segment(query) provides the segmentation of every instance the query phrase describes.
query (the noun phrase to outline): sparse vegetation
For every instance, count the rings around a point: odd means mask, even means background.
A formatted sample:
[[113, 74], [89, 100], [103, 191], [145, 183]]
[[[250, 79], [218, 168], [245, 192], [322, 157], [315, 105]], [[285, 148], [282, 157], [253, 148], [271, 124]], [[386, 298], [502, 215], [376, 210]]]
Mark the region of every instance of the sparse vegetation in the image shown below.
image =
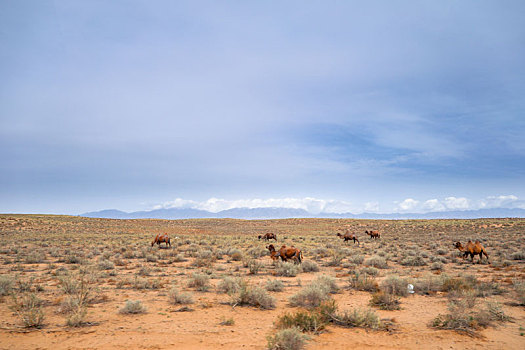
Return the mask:
[[139, 314], [146, 313], [147, 309], [142, 303], [140, 300], [132, 301], [133, 300], [128, 300], [124, 306], [120, 309], [119, 308], [119, 313], [124, 314]]
[[[145, 320], [151, 323], [144, 331], [143, 346], [152, 346], [156, 332], [170, 332], [184, 339], [206, 326], [197, 315], [203, 312], [219, 337], [205, 337], [201, 345], [210, 348], [220, 346], [216, 339], [231, 337], [239, 345], [241, 337], [248, 348], [260, 346], [267, 334], [259, 331], [272, 326], [267, 316], [274, 314], [272, 321], [276, 328], [269, 338], [275, 339], [277, 332], [292, 329], [312, 337], [338, 326], [385, 330], [395, 329], [396, 325], [385, 319], [379, 320], [378, 313], [396, 315], [407, 335], [414, 331], [413, 323], [405, 323], [422, 299], [408, 295], [408, 284], [413, 284], [415, 293], [424, 295], [427, 317], [434, 320], [425, 336], [437, 346], [448, 347], [455, 345], [442, 332], [431, 328], [455, 330], [462, 334], [477, 335], [480, 330], [511, 320], [525, 304], [525, 285], [519, 277], [524, 265], [525, 240], [521, 234], [525, 227], [524, 219], [445, 220], [391, 220], [379, 221], [344, 219], [224, 220], [112, 220], [40, 215], [29, 216], [0, 214], [0, 311], [5, 329], [24, 327], [29, 328], [9, 333], [3, 346], [12, 349], [31, 328], [49, 327], [58, 342], [66, 341], [69, 327], [84, 327], [100, 323], [105, 326], [91, 328], [82, 335], [88, 339], [90, 333], [104, 341], [120, 327], [120, 323], [106, 320], [108, 315], [134, 327]], [[294, 246], [302, 250], [304, 257], [302, 264], [272, 260], [266, 247], [269, 243], [256, 238], [262, 232], [276, 232], [281, 245]], [[467, 242], [479, 239], [488, 250], [492, 265], [473, 264], [452, 247], [455, 241]], [[144, 304], [151, 305], [150, 316], [120, 317], [114, 315], [130, 299], [140, 299], [138, 309], [146, 310]], [[497, 327], [482, 335], [503, 347], [511, 347], [505, 337], [511, 332], [510, 327]], [[344, 225], [359, 236], [362, 245], [345, 244], [333, 232]], [[170, 235], [172, 247], [150, 246], [153, 233], [166, 232]], [[335, 347], [356, 346], [350, 337], [344, 345], [330, 331], [321, 337]], [[364, 237], [364, 230], [371, 227], [383, 233], [381, 239], [374, 240]], [[247, 319], [256, 319], [257, 331], [241, 334]], [[384, 332], [374, 332], [369, 346], [384, 344]], [[356, 308], [338, 311], [335, 299], [342, 305], [368, 305], [374, 309]], [[452, 311], [439, 313], [438, 309], [447, 298]], [[31, 334], [37, 343], [42, 338], [38, 331]], [[517, 323], [512, 325], [512, 333], [521, 332]], [[351, 289], [337, 295], [341, 287]], [[175, 326], [181, 324], [189, 325], [183, 329]], [[262, 311], [278, 307], [274, 312]], [[379, 310], [399, 310], [385, 313]]]

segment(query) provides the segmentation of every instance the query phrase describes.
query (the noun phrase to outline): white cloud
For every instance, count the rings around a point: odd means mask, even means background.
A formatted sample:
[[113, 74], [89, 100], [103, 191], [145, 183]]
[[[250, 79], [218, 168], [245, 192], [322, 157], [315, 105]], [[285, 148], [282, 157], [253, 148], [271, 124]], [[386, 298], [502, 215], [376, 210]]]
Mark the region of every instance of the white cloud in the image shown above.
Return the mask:
[[415, 210], [417, 209], [420, 202], [411, 198], [407, 198], [400, 203], [398, 204], [397, 209], [403, 211], [410, 211]]
[[373, 213], [375, 212], [379, 212], [379, 202], [366, 202], [364, 206], [364, 210], [365, 212], [369, 212]]
[[462, 197], [458, 198], [454, 197], [447, 197], [443, 202], [444, 206], [445, 205], [446, 209], [453, 210], [460, 210], [475, 209], [470, 207], [470, 201], [466, 198]]
[[[381, 212], [381, 203], [374, 201], [367, 202], [357, 205], [347, 201], [315, 198], [311, 197], [299, 198], [288, 197], [284, 198], [271, 198], [263, 199], [259, 198], [230, 200], [212, 197], [204, 201], [196, 201], [179, 198], [156, 205], [151, 209], [172, 208], [190, 208], [204, 210], [216, 213], [225, 210], [236, 208], [282, 208], [303, 209], [313, 214], [326, 213], [356, 213], [369, 212], [376, 213]], [[443, 199], [437, 199], [419, 200], [411, 198], [407, 198], [399, 202], [394, 202], [393, 212], [411, 212], [415, 213], [434, 212], [453, 210], [473, 210], [487, 208], [525, 208], [525, 202], [514, 195], [501, 195], [499, 196], [490, 196], [480, 200], [473, 200], [463, 197], [450, 196]]]
[[323, 212], [330, 213], [341, 213], [348, 212], [354, 209], [349, 202], [334, 200], [326, 200], [307, 197], [303, 198], [294, 198], [246, 199], [230, 200], [215, 198], [211, 198], [205, 201], [200, 202], [178, 198], [153, 207], [153, 209], [166, 208], [191, 208], [215, 212], [236, 208], [269, 208], [273, 207], [280, 208], [284, 208], [303, 209], [311, 213], [316, 214]]
[[479, 208], [492, 208], [505, 207], [509, 208], [516, 207], [520, 207], [524, 204], [519, 201], [517, 196], [513, 195], [502, 195], [498, 196], [490, 196], [483, 199], [479, 201]]
[[441, 211], [445, 209], [445, 206], [437, 199], [431, 199], [424, 202], [422, 208], [426, 211]]

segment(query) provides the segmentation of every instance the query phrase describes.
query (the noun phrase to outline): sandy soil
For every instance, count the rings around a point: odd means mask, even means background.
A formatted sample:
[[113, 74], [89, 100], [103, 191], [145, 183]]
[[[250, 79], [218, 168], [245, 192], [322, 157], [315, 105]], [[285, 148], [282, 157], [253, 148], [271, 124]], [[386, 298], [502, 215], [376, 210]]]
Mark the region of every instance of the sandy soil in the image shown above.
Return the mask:
[[[525, 349], [525, 307], [517, 305], [512, 285], [525, 277], [525, 260], [509, 260], [510, 254], [523, 250], [525, 220], [495, 220], [377, 222], [360, 220], [223, 221], [219, 220], [170, 221], [162, 220], [108, 220], [45, 216], [17, 216], [1, 215], [0, 220], [0, 274], [21, 281], [31, 281], [27, 291], [13, 284], [15, 296], [34, 291], [43, 301], [44, 320], [42, 329], [25, 329], [13, 309], [12, 297], [7, 295], [0, 298], [0, 349], [264, 349], [267, 345], [267, 337], [276, 333], [275, 323], [282, 314], [298, 310], [289, 304], [289, 298], [319, 275], [334, 276], [342, 291], [332, 296], [340, 309], [368, 308], [371, 293], [347, 289], [348, 276], [356, 266], [345, 266], [346, 257], [338, 266], [326, 266], [330, 258], [314, 252], [316, 247], [325, 247], [329, 251], [340, 245], [351, 252], [369, 257], [386, 247], [360, 233], [361, 245], [345, 244], [331, 230], [347, 225], [362, 233], [364, 227], [380, 228], [383, 233], [382, 240], [396, 244], [401, 252], [419, 245], [431, 254], [435, 249], [428, 244], [438, 241], [441, 248], [447, 250], [442, 270], [430, 270], [430, 259], [425, 266], [401, 266], [398, 261], [388, 261], [389, 269], [380, 269], [378, 281], [393, 273], [406, 277], [416, 278], [430, 273], [463, 276], [468, 275], [500, 284], [506, 292], [479, 299], [497, 301], [512, 321], [499, 323], [479, 331], [475, 337], [448, 330], [439, 330], [428, 326], [437, 315], [447, 313], [447, 293], [439, 292], [429, 295], [411, 295], [401, 298], [401, 310], [389, 311], [374, 309], [383, 319], [393, 319], [396, 328], [390, 331], [347, 328], [331, 325], [320, 335], [312, 335], [306, 349]], [[275, 276], [275, 267], [268, 255], [256, 258], [263, 266], [257, 275], [249, 274], [243, 263], [225, 256], [209, 266], [199, 267], [192, 264], [195, 259], [184, 249], [204, 241], [206, 246], [223, 247], [237, 241], [244, 253], [254, 247], [264, 247], [268, 244], [257, 240], [256, 235], [261, 232], [277, 232], [285, 241], [302, 248], [306, 259], [315, 260], [320, 268], [319, 272], [303, 272], [294, 277]], [[58, 312], [65, 297], [58, 278], [59, 270], [75, 272], [82, 266], [96, 264], [105, 255], [114, 263], [118, 257], [123, 265], [117, 264], [110, 270], [99, 269], [100, 276], [94, 286], [96, 301], [89, 304], [84, 326], [66, 327], [66, 315]], [[276, 309], [264, 310], [248, 306], [232, 306], [228, 295], [217, 292], [216, 286], [223, 276], [241, 276], [254, 285], [263, 285], [269, 279], [279, 279], [285, 284], [283, 292], [269, 292], [276, 300]], [[488, 237], [493, 241], [485, 243], [493, 264], [472, 264], [457, 257], [451, 241], [467, 237], [474, 226], [476, 234]], [[144, 265], [151, 269], [150, 275], [143, 278], [161, 280], [161, 288], [141, 290], [128, 286], [118, 287], [119, 281], [134, 277]], [[178, 311], [184, 306], [168, 303], [168, 292], [173, 285], [192, 294], [195, 303], [188, 305], [191, 311]], [[200, 292], [187, 286], [188, 275], [197, 272], [210, 273], [211, 288], [206, 292]], [[179, 237], [170, 249], [150, 248], [150, 242], [155, 232], [167, 232], [173, 237]], [[127, 300], [140, 300], [148, 308], [145, 314], [129, 315], [117, 313]], [[141, 247], [156, 255], [158, 260], [138, 257]], [[67, 263], [64, 258], [72, 255], [82, 256], [81, 264]], [[131, 246], [136, 256], [132, 258], [125, 258], [121, 248]], [[43, 254], [43, 260], [37, 263], [28, 262], [29, 256], [37, 253]], [[174, 262], [172, 250], [186, 256], [186, 261]], [[495, 254], [497, 249], [505, 249], [507, 243], [507, 254]], [[234, 325], [220, 325], [223, 320], [233, 320]]]

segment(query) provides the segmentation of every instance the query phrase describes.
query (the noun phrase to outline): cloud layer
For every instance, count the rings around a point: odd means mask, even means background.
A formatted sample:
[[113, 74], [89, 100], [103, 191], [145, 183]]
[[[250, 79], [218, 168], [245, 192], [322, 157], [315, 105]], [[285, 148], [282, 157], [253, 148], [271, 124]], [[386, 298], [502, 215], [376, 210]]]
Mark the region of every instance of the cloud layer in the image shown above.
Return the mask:
[[[0, 211], [76, 213], [110, 207], [136, 211], [139, 202], [158, 203], [174, 198], [198, 198], [210, 209], [228, 208], [230, 201], [205, 201], [213, 195], [219, 198], [286, 198], [274, 200], [310, 210], [430, 210], [461, 209], [478, 205], [472, 198], [484, 198], [496, 193], [512, 193], [525, 198], [525, 98], [525, 29], [523, 25], [524, 1], [506, 1], [504, 6], [496, 2], [472, 0], [441, 2], [355, 2], [253, 1], [241, 3], [206, 1], [126, 1], [56, 1], [3, 1], [0, 9]], [[269, 199], [247, 200], [246, 205], [278, 204]], [[485, 198], [486, 205], [505, 200]], [[456, 196], [449, 199], [440, 197], [444, 193]]]
[[364, 203], [360, 205], [344, 201], [309, 198], [281, 198], [259, 199], [244, 199], [230, 200], [215, 198], [211, 198], [205, 201], [186, 200], [179, 198], [156, 205], [151, 209], [172, 208], [189, 208], [209, 211], [214, 213], [225, 210], [237, 208], [284, 208], [303, 209], [313, 214], [328, 213], [352, 213], [357, 214], [365, 212], [372, 213], [419, 213], [484, 209], [495, 208], [518, 208], [525, 209], [525, 202], [514, 195], [493, 196], [478, 200], [472, 200], [462, 197], [448, 197], [441, 199], [430, 199], [422, 201], [410, 198], [381, 207], [378, 203]]

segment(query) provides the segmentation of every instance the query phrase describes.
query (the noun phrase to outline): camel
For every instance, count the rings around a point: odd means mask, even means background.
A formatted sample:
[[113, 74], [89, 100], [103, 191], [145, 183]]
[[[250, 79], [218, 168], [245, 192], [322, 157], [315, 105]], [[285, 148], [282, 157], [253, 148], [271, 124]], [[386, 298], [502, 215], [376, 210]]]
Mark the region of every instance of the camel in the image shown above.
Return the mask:
[[463, 253], [463, 258], [466, 258], [469, 254], [471, 258], [471, 262], [473, 262], [473, 259], [475, 255], [479, 255], [479, 259], [478, 263], [481, 263], [482, 257], [484, 254], [486, 258], [490, 265], [489, 257], [486, 252], [486, 250], [482, 244], [477, 240], [473, 243], [473, 242], [469, 240], [464, 248], [460, 242], [456, 242], [453, 246], [459, 250], [459, 251]]
[[380, 238], [381, 236], [382, 235], [378, 232], [380, 231], [372, 230], [370, 231], [366, 230], [365, 233], [369, 235], [371, 238], [376, 239]]
[[346, 231], [345, 229], [345, 233], [344, 235], [338, 232], [337, 235], [339, 237], [343, 239], [344, 241], [345, 242], [351, 240], [353, 240], [355, 245], [356, 241], [359, 246], [359, 241], [355, 235], [349, 232], [348, 228]]
[[284, 244], [277, 252], [273, 244], [268, 245], [270, 246], [265, 247], [270, 251], [270, 255], [273, 261], [277, 260], [280, 257], [282, 261], [287, 261], [291, 259], [296, 263], [301, 263], [303, 256], [301, 250], [294, 247], [286, 247]]
[[259, 235], [258, 237], [259, 241], [262, 237], [263, 240], [265, 240], [269, 241], [270, 239], [274, 239], [276, 242], [277, 240], [276, 234], [272, 233], [267, 233], [263, 235]]
[[157, 235], [154, 239], [151, 244], [152, 248], [155, 243], [160, 247], [160, 243], [164, 242], [166, 245], [167, 248], [168, 244], [171, 248], [171, 244], [169, 236], [165, 233], [166, 234], [157, 234]]

